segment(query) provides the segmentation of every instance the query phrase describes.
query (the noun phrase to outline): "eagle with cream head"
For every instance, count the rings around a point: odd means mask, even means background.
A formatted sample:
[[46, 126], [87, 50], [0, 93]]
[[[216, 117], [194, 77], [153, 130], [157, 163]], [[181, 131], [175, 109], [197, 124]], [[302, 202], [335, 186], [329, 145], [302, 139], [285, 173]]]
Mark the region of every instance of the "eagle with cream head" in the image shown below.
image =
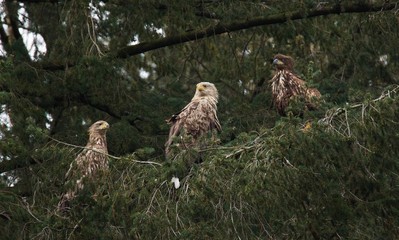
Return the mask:
[[181, 111], [175, 114], [169, 119], [165, 121], [171, 125], [168, 139], [165, 145], [166, 156], [168, 156], [170, 149], [170, 147], [177, 136], [182, 135], [191, 136], [193, 141], [190, 145], [194, 144], [197, 139], [215, 128], [219, 133], [221, 130], [221, 126], [218, 119], [217, 114], [218, 92], [214, 84], [207, 82], [201, 82], [196, 85], [196, 92], [190, 103], [185, 106]]
[[58, 210], [65, 211], [70, 201], [76, 197], [77, 192], [82, 190], [84, 187], [84, 181], [89, 180], [93, 181], [101, 172], [105, 172], [109, 170], [108, 161], [108, 154], [106, 138], [106, 133], [110, 125], [105, 121], [100, 120], [91, 125], [88, 131], [89, 135], [89, 139], [85, 147], [70, 165], [70, 167], [65, 176], [66, 182], [71, 182], [72, 188], [62, 195], [60, 202], [58, 204]]
[[271, 83], [273, 103], [277, 110], [280, 115], [284, 115], [286, 114], [285, 110], [289, 104], [292, 99], [297, 96], [305, 98], [306, 106], [309, 110], [314, 110], [316, 107], [315, 100], [319, 99], [321, 96], [320, 92], [315, 88], [308, 88], [305, 81], [301, 79], [295, 74], [293, 72], [294, 62], [292, 58], [288, 56], [281, 54], [276, 54], [273, 59], [273, 64], [276, 68], [276, 73], [270, 81]]

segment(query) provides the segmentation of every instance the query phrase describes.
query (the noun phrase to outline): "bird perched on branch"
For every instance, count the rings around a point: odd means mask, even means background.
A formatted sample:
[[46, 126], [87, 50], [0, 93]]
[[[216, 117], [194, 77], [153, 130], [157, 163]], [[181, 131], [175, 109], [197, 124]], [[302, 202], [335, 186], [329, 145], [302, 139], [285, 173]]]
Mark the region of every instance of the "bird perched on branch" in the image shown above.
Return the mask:
[[303, 97], [305, 101], [306, 107], [310, 110], [316, 109], [317, 101], [321, 96], [320, 92], [315, 88], [308, 88], [305, 81], [299, 78], [293, 71], [294, 62], [292, 58], [288, 56], [280, 54], [276, 54], [273, 59], [273, 64], [276, 68], [276, 73], [270, 81], [271, 83], [273, 103], [275, 107], [280, 115], [286, 115], [286, 109], [290, 102], [296, 97]]
[[105, 121], [100, 120], [91, 125], [88, 130], [89, 136], [88, 142], [84, 149], [75, 159], [70, 165], [70, 167], [65, 176], [65, 181], [72, 183], [72, 188], [62, 195], [61, 199], [58, 204], [58, 211], [65, 211], [70, 201], [75, 198], [78, 192], [84, 188], [84, 182], [88, 180], [94, 181], [98, 175], [108, 170], [108, 154], [106, 138], [106, 133], [110, 125]]
[[196, 85], [196, 92], [190, 103], [185, 106], [181, 111], [175, 114], [169, 119], [165, 121], [171, 125], [168, 139], [165, 145], [166, 156], [168, 156], [172, 144], [177, 136], [187, 137], [187, 136], [191, 138], [188, 143], [183, 140], [183, 144], [190, 147], [194, 145], [200, 137], [215, 129], [219, 132], [221, 131], [221, 126], [218, 119], [217, 114], [218, 92], [214, 84], [207, 82], [201, 82]]

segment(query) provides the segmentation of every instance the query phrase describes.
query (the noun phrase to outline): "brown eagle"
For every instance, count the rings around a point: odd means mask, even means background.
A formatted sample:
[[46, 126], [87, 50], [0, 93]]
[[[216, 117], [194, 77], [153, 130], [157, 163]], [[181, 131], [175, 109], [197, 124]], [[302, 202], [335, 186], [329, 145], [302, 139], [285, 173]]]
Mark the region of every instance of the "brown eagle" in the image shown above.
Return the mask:
[[219, 133], [221, 130], [221, 126], [218, 119], [217, 114], [218, 92], [214, 84], [207, 82], [201, 82], [196, 85], [196, 92], [190, 103], [185, 106], [181, 111], [175, 114], [169, 119], [165, 121], [171, 125], [168, 139], [165, 145], [166, 156], [168, 156], [170, 149], [169, 149], [174, 140], [175, 137], [179, 136], [183, 129], [183, 136], [189, 136], [193, 139], [189, 145], [193, 145], [199, 137], [214, 129], [216, 129]]
[[71, 182], [72, 186], [66, 193], [62, 195], [60, 202], [58, 204], [58, 210], [64, 211], [68, 206], [69, 202], [76, 197], [77, 192], [84, 188], [84, 181], [94, 179], [102, 172], [106, 172], [108, 169], [108, 154], [106, 138], [106, 132], [110, 125], [105, 121], [100, 120], [91, 125], [88, 131], [89, 135], [89, 139], [85, 148], [75, 159], [70, 165], [70, 167], [65, 176], [66, 182]]
[[309, 88], [306, 86], [306, 82], [301, 79], [295, 74], [293, 72], [294, 61], [291, 57], [280, 54], [276, 54], [273, 59], [273, 63], [276, 67], [276, 73], [270, 81], [271, 83], [273, 103], [275, 107], [280, 115], [284, 115], [286, 114], [285, 110], [289, 103], [294, 97], [298, 96], [304, 98], [306, 103], [306, 107], [310, 110], [314, 110], [316, 107], [315, 100], [320, 98], [321, 96], [320, 92], [315, 88]]

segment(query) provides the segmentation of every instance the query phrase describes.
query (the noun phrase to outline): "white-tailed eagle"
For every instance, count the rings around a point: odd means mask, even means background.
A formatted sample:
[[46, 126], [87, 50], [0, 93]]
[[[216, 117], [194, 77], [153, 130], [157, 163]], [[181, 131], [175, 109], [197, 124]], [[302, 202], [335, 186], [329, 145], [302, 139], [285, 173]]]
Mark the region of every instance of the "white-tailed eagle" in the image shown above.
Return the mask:
[[196, 92], [190, 103], [185, 106], [181, 111], [173, 115], [170, 119], [166, 120], [168, 124], [171, 125], [168, 139], [165, 145], [166, 156], [168, 156], [170, 149], [170, 147], [177, 136], [188, 136], [192, 138], [191, 142], [185, 144], [191, 146], [195, 144], [196, 140], [205, 134], [214, 129], [220, 132], [221, 130], [221, 126], [218, 119], [217, 114], [218, 92], [214, 84], [207, 82], [201, 82], [196, 85]]
[[108, 163], [108, 154], [106, 138], [106, 133], [110, 125], [105, 121], [100, 120], [91, 125], [88, 131], [89, 135], [89, 139], [85, 148], [75, 159], [70, 165], [70, 167], [65, 176], [66, 181], [72, 185], [68, 191], [62, 195], [61, 199], [58, 204], [58, 210], [64, 211], [68, 207], [68, 203], [75, 198], [78, 192], [84, 188], [84, 181], [93, 181], [101, 173], [108, 171], [109, 168]]
[[280, 115], [286, 115], [286, 109], [292, 99], [296, 97], [302, 97], [305, 99], [306, 107], [310, 110], [316, 109], [316, 102], [321, 96], [320, 92], [315, 88], [308, 88], [305, 81], [299, 78], [293, 71], [294, 62], [292, 58], [288, 56], [280, 54], [276, 54], [273, 59], [273, 65], [275, 65], [276, 69], [275, 75], [273, 77], [270, 81], [271, 83], [273, 103], [275, 107]]

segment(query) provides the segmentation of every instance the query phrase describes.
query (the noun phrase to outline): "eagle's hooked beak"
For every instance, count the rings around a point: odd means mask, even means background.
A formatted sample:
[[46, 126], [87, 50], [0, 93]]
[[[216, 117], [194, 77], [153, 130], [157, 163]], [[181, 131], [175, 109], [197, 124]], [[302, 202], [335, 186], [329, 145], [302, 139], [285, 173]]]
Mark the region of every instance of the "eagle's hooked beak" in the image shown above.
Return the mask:
[[280, 60], [276, 58], [277, 59], [274, 59], [272, 64], [275, 65], [283, 65], [284, 63]]
[[107, 122], [104, 122], [100, 125], [100, 129], [108, 129], [109, 128], [109, 124]]
[[197, 84], [196, 89], [199, 91], [204, 91], [205, 89], [205, 87], [201, 84]]

